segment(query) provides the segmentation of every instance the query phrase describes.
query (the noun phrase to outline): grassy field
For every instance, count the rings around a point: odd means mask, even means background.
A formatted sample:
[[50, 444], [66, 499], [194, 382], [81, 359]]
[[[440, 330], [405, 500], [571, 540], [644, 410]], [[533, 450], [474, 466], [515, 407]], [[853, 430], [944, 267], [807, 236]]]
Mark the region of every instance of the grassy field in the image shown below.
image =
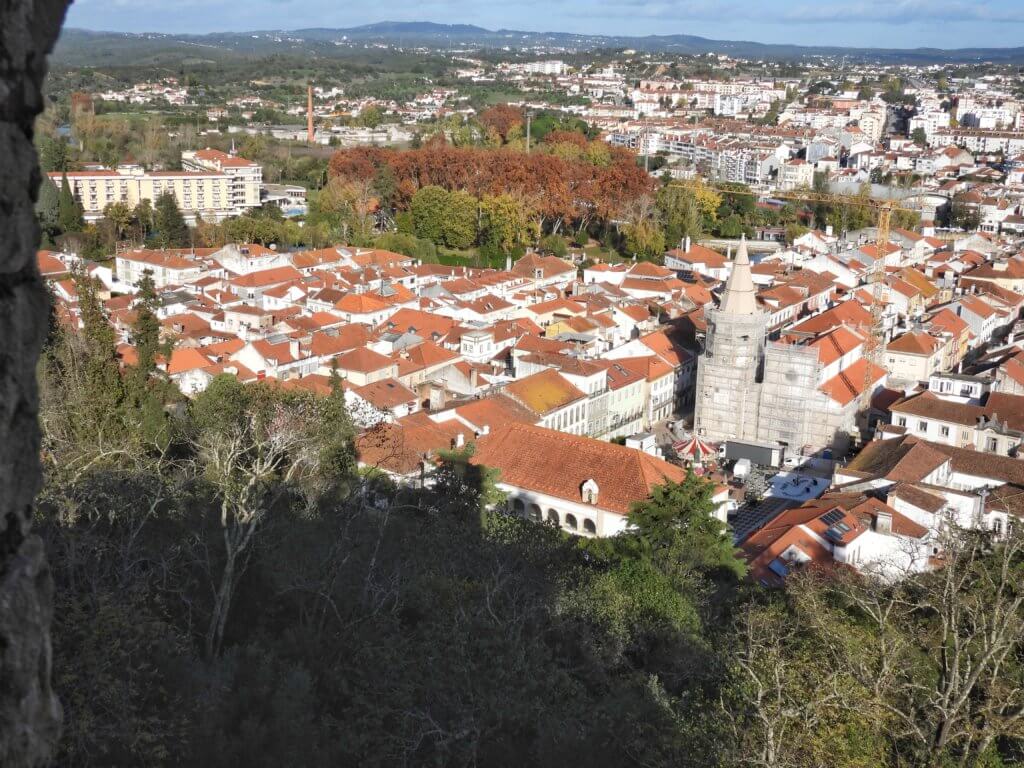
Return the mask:
[[497, 269], [503, 269], [505, 265], [505, 258], [497, 258], [491, 259], [489, 263], [481, 262], [478, 249], [472, 248], [461, 250], [456, 250], [442, 247], [438, 249], [438, 261], [442, 264], [450, 266], [483, 267], [491, 267]]
[[624, 261], [623, 257], [616, 251], [600, 245], [592, 245], [584, 248], [583, 251], [586, 257], [594, 261], [602, 261], [606, 263], [620, 263]]

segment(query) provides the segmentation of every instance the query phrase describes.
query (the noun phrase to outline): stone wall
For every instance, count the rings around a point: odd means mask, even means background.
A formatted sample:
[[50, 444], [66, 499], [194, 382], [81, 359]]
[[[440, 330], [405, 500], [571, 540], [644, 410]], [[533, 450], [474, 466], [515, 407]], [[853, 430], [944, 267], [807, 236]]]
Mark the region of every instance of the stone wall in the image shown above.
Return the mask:
[[47, 765], [60, 732], [61, 707], [50, 685], [50, 630], [53, 584], [41, 541], [30, 532], [32, 504], [41, 479], [37, 416], [36, 365], [47, 322], [47, 298], [34, 260], [39, 236], [32, 211], [40, 177], [32, 141], [34, 117], [42, 110], [41, 90], [47, 54], [56, 40], [69, 0], [0, 0], [0, 765], [10, 768]]

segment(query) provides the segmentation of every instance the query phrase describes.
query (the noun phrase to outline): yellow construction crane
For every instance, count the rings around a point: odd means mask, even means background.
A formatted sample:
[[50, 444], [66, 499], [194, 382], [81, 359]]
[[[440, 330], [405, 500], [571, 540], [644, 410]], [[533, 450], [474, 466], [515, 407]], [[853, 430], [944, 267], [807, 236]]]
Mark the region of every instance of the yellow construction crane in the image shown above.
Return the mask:
[[[747, 190], [738, 190], [712, 184], [705, 184], [710, 189], [722, 195], [743, 195], [761, 198], [832, 205], [853, 205], [870, 207], [877, 212], [876, 256], [865, 278], [871, 300], [871, 326], [868, 338], [865, 342], [864, 356], [867, 362], [860, 401], [861, 409], [865, 411], [865, 424], [867, 424], [871, 397], [872, 366], [882, 367], [881, 360], [885, 345], [883, 320], [884, 304], [880, 289], [884, 276], [884, 261], [888, 245], [893, 211], [921, 213], [912, 209], [899, 206], [896, 201], [877, 199], [868, 197], [795, 190], [774, 193], [767, 195]], [[674, 183], [670, 186], [686, 187], [686, 184]]]

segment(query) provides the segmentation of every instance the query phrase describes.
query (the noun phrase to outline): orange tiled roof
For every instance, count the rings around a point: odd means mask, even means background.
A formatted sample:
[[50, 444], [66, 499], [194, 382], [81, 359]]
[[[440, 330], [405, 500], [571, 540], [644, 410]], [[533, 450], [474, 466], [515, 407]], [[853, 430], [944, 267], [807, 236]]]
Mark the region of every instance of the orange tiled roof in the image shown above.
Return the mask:
[[383, 355], [365, 347], [360, 347], [343, 354], [336, 358], [337, 367], [342, 370], [368, 373], [391, 367], [395, 362]]
[[257, 287], [270, 286], [291, 281], [298, 281], [302, 279], [302, 274], [289, 265], [265, 270], [261, 270], [232, 278], [229, 282], [233, 285], [240, 287]]
[[918, 355], [930, 355], [938, 348], [939, 340], [929, 334], [922, 332], [907, 332], [893, 340], [886, 347], [886, 351]]
[[167, 375], [173, 375], [191, 370], [205, 368], [209, 366], [211, 362], [199, 349], [188, 347], [179, 347], [172, 351], [170, 360], [167, 366]]
[[637, 450], [602, 441], [526, 424], [505, 424], [478, 440], [471, 463], [499, 469], [501, 482], [568, 500], [582, 501], [582, 485], [592, 478], [598, 485], [598, 507], [623, 515], [628, 514], [633, 504], [646, 498], [653, 487], [667, 481], [680, 482], [685, 478], [685, 470]]

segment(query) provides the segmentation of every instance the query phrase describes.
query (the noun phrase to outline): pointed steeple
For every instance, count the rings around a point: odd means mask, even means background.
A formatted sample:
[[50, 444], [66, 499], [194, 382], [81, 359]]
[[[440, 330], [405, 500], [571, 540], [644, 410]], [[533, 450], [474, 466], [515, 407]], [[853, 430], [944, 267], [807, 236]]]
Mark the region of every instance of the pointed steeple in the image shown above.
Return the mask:
[[736, 315], [751, 315], [756, 313], [758, 309], [755, 290], [752, 278], [747, 247], [744, 235], [738, 248], [731, 272], [727, 280], [719, 308], [721, 312]]

